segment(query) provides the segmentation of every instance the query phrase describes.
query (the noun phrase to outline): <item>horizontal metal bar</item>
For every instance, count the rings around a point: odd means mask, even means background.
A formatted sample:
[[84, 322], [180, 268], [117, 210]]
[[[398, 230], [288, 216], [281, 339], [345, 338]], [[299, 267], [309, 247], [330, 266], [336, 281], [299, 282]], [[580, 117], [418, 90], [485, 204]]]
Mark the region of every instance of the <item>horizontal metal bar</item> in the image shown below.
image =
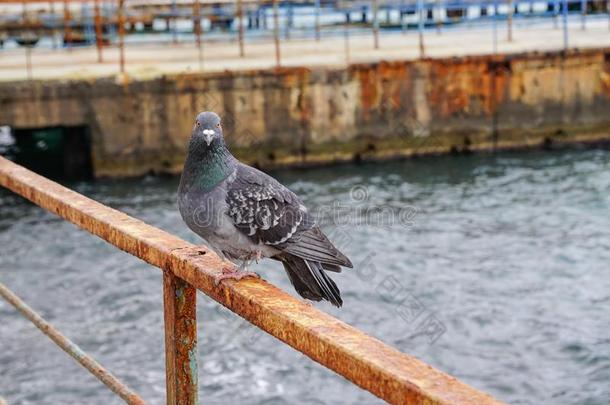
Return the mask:
[[293, 297], [262, 280], [229, 281], [216, 286], [213, 278], [222, 271], [223, 263], [217, 255], [92, 200], [0, 157], [0, 184], [31, 201], [155, 266], [171, 272], [260, 328], [363, 388], [393, 404], [501, 404], [488, 394], [477, 390], [413, 357], [404, 354], [374, 338]]
[[63, 350], [72, 357], [102, 382], [111, 390], [128, 403], [135, 405], [145, 404], [144, 400], [137, 394], [126, 386], [116, 377], [69, 339], [43, 318], [3, 284], [0, 282], [0, 295], [20, 312]]

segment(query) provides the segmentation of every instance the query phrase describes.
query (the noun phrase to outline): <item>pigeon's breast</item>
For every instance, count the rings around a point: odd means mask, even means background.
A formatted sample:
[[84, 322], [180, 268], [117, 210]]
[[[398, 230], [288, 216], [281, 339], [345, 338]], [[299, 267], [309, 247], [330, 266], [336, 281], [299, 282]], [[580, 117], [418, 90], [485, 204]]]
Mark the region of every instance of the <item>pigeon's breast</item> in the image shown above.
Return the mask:
[[191, 187], [179, 194], [178, 203], [180, 212], [184, 221], [191, 230], [203, 238], [214, 249], [236, 259], [248, 257], [259, 250], [265, 258], [278, 254], [278, 250], [270, 246], [254, 243], [250, 238], [235, 227], [233, 220], [228, 214], [229, 207], [226, 201], [228, 185], [235, 179], [233, 175], [228, 178], [207, 192], [195, 187]]
[[179, 194], [178, 202], [179, 210], [184, 221], [191, 230], [207, 240], [220, 227], [224, 226], [222, 217], [226, 208], [226, 188], [222, 182], [209, 191], [205, 191], [197, 187], [190, 187], [182, 193]]

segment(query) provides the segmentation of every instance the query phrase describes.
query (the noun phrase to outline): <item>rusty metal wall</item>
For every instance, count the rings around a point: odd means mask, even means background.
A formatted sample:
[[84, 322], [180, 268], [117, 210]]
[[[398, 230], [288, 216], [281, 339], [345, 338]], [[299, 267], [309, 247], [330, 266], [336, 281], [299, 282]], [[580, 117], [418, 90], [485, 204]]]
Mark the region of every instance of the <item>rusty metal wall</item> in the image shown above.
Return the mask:
[[194, 116], [202, 110], [215, 110], [223, 116], [226, 136], [232, 148], [241, 159], [260, 166], [305, 165], [367, 159], [383, 159], [429, 153], [450, 153], [503, 148], [535, 147], [548, 144], [608, 140], [610, 123], [610, 48], [579, 51], [467, 57], [352, 65], [347, 68], [287, 68], [257, 71], [170, 75], [155, 79], [130, 82], [113, 78], [89, 80], [0, 83], [0, 124], [20, 129], [64, 125], [87, 125], [92, 133], [94, 170], [97, 176], [139, 175], [150, 172], [178, 172], [181, 168]]

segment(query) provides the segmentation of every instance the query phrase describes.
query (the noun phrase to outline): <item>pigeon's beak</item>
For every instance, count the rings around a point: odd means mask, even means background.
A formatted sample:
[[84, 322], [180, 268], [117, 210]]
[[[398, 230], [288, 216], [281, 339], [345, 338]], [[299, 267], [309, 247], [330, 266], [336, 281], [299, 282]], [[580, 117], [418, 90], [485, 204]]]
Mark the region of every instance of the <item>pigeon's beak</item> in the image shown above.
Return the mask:
[[205, 129], [202, 131], [205, 142], [208, 146], [210, 145], [214, 137], [215, 131], [211, 129]]

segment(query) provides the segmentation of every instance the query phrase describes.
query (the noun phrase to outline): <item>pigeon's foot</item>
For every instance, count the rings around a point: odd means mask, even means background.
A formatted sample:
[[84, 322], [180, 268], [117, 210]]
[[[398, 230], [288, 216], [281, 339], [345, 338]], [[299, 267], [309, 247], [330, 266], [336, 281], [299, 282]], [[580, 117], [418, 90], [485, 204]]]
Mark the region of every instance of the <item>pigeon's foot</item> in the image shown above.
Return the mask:
[[216, 287], [224, 280], [231, 279], [239, 281], [240, 280], [247, 277], [251, 277], [260, 278], [260, 277], [257, 273], [245, 270], [239, 272], [236, 268], [224, 267], [222, 269], [222, 274], [216, 275], [214, 279]]
[[258, 249], [254, 255], [254, 259], [256, 262], [258, 264], [262, 257], [262, 251]]

